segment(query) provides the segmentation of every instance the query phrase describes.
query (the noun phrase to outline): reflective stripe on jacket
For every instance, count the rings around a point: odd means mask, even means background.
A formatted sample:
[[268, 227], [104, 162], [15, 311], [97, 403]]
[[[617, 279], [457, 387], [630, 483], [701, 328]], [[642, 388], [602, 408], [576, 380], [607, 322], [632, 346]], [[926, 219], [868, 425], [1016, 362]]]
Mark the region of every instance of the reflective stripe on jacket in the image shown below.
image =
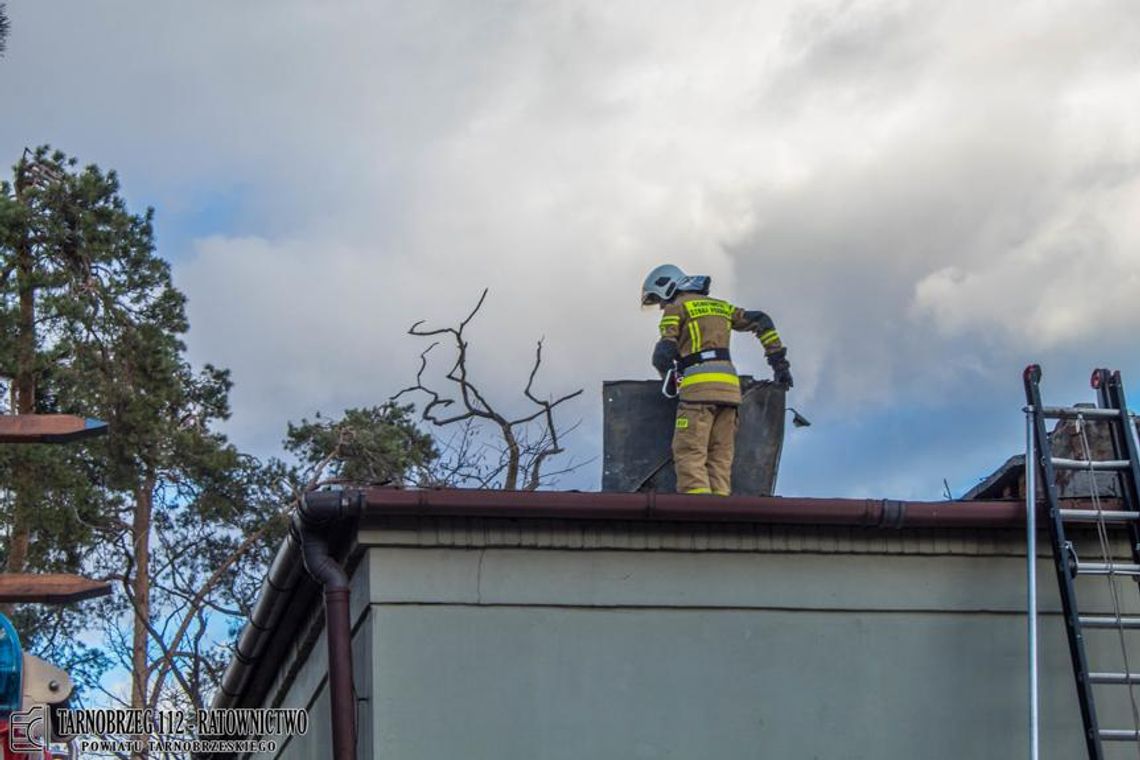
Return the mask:
[[[756, 334], [768, 356], [784, 349], [771, 318], [762, 312], [743, 310], [719, 299], [696, 293], [681, 293], [664, 306], [659, 328], [662, 341], [676, 342], [678, 356], [683, 357], [709, 349], [728, 349], [732, 331], [749, 331]], [[724, 359], [695, 364], [685, 371], [680, 383], [680, 398], [684, 401], [729, 404], [739, 404], [741, 399], [740, 382], [732, 362]]]
[[[708, 349], [729, 348], [735, 308], [727, 302], [696, 293], [681, 293], [664, 307], [660, 328], [662, 338], [677, 340], [679, 356], [683, 357]], [[739, 378], [731, 361], [715, 360], [693, 365], [686, 370], [680, 382], [680, 399], [689, 402], [706, 402], [739, 405], [741, 398]]]

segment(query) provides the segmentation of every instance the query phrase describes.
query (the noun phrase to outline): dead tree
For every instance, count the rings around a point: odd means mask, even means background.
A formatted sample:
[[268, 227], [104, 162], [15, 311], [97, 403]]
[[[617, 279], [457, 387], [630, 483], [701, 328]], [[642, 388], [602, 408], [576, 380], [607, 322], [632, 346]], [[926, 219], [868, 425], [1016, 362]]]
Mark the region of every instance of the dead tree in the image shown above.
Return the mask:
[[[559, 438], [570, 430], [559, 430], [555, 422], [554, 409], [583, 393], [580, 389], [554, 399], [543, 400], [535, 394], [533, 386], [542, 361], [543, 339], [537, 341], [535, 356], [523, 393], [526, 399], [537, 407], [533, 412], [510, 418], [492, 406], [470, 377], [467, 365], [469, 345], [463, 333], [483, 305], [489, 291], [485, 288], [475, 307], [457, 326], [429, 330], [420, 328], [427, 320], [421, 320], [412, 325], [407, 334], [419, 337], [449, 336], [456, 349], [456, 360], [444, 378], [456, 386], [461, 410], [451, 415], [442, 413], [458, 402], [423, 384], [429, 354], [440, 342], [433, 342], [421, 355], [415, 384], [400, 391], [393, 397], [393, 402], [405, 394], [417, 392], [425, 394], [428, 400], [422, 409], [422, 418], [437, 427], [463, 424], [460, 432], [442, 446], [454, 455], [445, 461], [443, 476], [435, 484], [474, 483], [477, 487], [488, 488], [500, 483], [504, 490], [536, 490], [551, 477], [575, 469], [575, 464], [555, 473], [544, 473], [543, 468], [551, 458], [564, 452]], [[482, 421], [494, 428], [501, 438], [502, 445], [495, 460], [473, 442], [474, 423]], [[536, 436], [532, 431], [536, 423], [541, 431]]]

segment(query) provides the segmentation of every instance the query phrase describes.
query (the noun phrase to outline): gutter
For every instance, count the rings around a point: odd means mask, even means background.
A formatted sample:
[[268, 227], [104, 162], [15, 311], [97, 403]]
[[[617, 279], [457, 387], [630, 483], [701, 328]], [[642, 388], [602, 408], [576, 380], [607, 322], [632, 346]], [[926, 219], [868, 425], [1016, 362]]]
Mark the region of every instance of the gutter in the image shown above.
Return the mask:
[[330, 723], [332, 730], [332, 757], [338, 760], [356, 760], [356, 704], [352, 677], [349, 578], [331, 551], [331, 535], [339, 527], [360, 515], [363, 499], [360, 491], [318, 491], [306, 494], [291, 519], [290, 531], [273, 560], [253, 611], [234, 648], [234, 656], [223, 675], [221, 687], [211, 706], [215, 709], [238, 707], [288, 608], [292, 608], [306, 571], [311, 580], [323, 587], [325, 600], [325, 622], [329, 669]]
[[566, 519], [827, 525], [896, 529], [909, 528], [1013, 528], [1025, 525], [1025, 506], [1021, 500], [965, 501], [940, 501], [934, 502], [866, 499], [732, 496], [725, 497], [648, 492], [630, 493], [537, 492], [440, 489], [436, 490], [413, 490], [397, 488], [371, 488], [363, 491], [364, 509], [361, 517], [366, 523], [401, 515], [425, 517], [438, 516], [532, 519]]
[[253, 671], [253, 667], [262, 656], [271, 635], [276, 629], [286, 608], [283, 601], [292, 597], [302, 578], [302, 563], [299, 543], [291, 530], [274, 557], [258, 595], [257, 601], [233, 649], [233, 657], [224, 673], [219, 691], [215, 696], [211, 706], [216, 709], [234, 707], [246, 689]]
[[324, 589], [332, 745], [332, 757], [336, 760], [356, 760], [356, 703], [353, 682], [349, 579], [330, 551], [329, 531], [335, 524], [359, 517], [363, 500], [359, 492], [339, 491], [318, 491], [305, 494], [292, 519], [291, 534], [298, 542], [305, 569]]

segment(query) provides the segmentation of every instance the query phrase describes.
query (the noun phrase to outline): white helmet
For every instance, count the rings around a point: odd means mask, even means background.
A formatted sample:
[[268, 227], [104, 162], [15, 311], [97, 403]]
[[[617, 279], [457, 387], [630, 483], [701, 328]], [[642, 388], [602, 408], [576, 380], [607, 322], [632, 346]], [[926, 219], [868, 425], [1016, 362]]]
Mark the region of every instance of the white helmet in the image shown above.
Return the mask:
[[644, 307], [670, 300], [674, 296], [681, 281], [687, 277], [679, 267], [669, 264], [665, 264], [656, 267], [648, 275], [643, 284], [641, 296], [641, 302]]

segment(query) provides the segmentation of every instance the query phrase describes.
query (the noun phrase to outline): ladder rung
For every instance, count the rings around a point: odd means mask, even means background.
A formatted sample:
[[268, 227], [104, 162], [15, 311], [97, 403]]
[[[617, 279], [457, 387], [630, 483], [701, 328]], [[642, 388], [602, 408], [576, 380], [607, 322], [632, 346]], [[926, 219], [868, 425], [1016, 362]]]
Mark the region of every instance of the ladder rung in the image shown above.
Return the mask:
[[1076, 470], [1124, 470], [1129, 469], [1131, 465], [1129, 460], [1113, 460], [1091, 461], [1057, 458], [1052, 458], [1053, 467], [1057, 469]]
[[1131, 511], [1082, 509], [1059, 509], [1061, 519], [1073, 522], [1098, 522], [1102, 519], [1107, 522], [1127, 522], [1140, 518], [1140, 513]]
[[1132, 729], [1101, 729], [1098, 734], [1102, 740], [1117, 741], [1132, 741], [1140, 739], [1140, 731]]
[[1089, 674], [1089, 682], [1095, 684], [1114, 684], [1119, 685], [1140, 684], [1140, 674], [1118, 673], [1098, 673], [1094, 672]]
[[1140, 576], [1140, 564], [1117, 562], [1110, 563], [1096, 562], [1078, 562], [1076, 567], [1078, 575], [1117, 575]]
[[1094, 615], [1090, 616], [1079, 616], [1080, 625], [1085, 628], [1098, 629], [1116, 629], [1118, 626], [1126, 629], [1140, 629], [1140, 617], [1125, 617], [1117, 618], [1113, 616], [1103, 615]]
[[1119, 419], [1121, 410], [1089, 407], [1085, 408], [1075, 407], [1054, 407], [1044, 406], [1041, 410], [1043, 417], [1050, 419], [1074, 419], [1081, 417], [1088, 419]]

